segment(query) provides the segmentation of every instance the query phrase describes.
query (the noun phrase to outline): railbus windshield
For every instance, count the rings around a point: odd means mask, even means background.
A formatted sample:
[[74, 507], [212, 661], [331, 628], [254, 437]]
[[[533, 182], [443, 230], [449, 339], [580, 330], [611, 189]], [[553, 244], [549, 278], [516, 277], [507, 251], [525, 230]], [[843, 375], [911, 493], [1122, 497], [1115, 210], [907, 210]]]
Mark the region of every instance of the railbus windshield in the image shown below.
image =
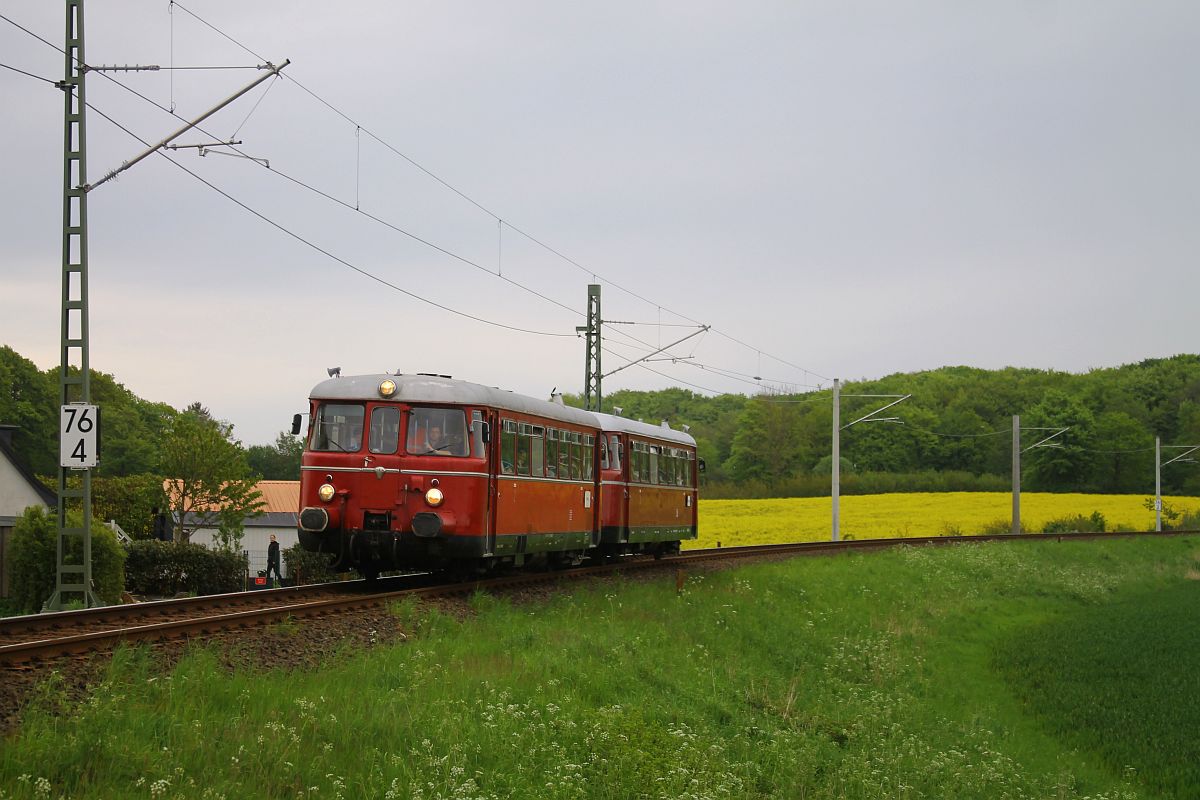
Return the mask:
[[318, 408], [309, 446], [312, 451], [357, 452], [362, 445], [364, 422], [364, 406], [360, 404], [326, 403]]
[[414, 455], [469, 456], [469, 451], [465, 413], [463, 409], [456, 408], [413, 407], [409, 415], [406, 442], [407, 453]]

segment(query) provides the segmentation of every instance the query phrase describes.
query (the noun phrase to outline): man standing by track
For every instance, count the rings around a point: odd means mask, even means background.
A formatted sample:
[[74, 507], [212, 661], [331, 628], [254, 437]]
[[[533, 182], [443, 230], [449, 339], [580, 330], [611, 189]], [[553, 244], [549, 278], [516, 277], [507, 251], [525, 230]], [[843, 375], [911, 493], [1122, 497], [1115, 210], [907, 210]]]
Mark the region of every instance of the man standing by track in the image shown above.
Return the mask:
[[271, 534], [268, 551], [266, 577], [269, 581], [273, 570], [279, 584], [283, 583], [280, 568], [280, 548], [275, 535]]

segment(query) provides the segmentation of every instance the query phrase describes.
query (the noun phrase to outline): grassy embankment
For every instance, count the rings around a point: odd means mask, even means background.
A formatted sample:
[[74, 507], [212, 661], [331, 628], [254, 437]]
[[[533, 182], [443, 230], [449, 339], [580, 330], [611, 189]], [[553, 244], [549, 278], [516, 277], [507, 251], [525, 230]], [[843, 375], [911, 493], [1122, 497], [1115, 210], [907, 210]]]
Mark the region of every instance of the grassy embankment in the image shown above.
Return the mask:
[[[840, 526], [843, 538], [861, 539], [945, 535], [968, 535], [983, 532], [987, 526], [1002, 523], [1006, 529], [1011, 516], [1011, 494], [999, 492], [949, 492], [843, 496], [840, 501]], [[747, 500], [712, 500], [701, 498], [699, 509], [700, 524], [698, 540], [684, 544], [686, 549], [741, 545], [828, 540], [831, 532], [831, 502], [829, 497]], [[1026, 530], [1040, 531], [1047, 522], [1069, 516], [1102, 513], [1108, 530], [1154, 530], [1154, 512], [1144, 508], [1145, 495], [1121, 495], [1022, 493], [1021, 520]], [[1163, 497], [1164, 504], [1181, 512], [1200, 509], [1200, 497]]]
[[[475, 616], [463, 622], [409, 605], [397, 608], [415, 631], [407, 643], [345, 656], [317, 673], [227, 674], [211, 655], [198, 651], [167, 676], [157, 676], [145, 651], [123, 652], [92, 699], [62, 716], [35, 714], [0, 749], [0, 797], [265, 798], [879, 798], [1184, 798], [1200, 792], [1195, 722], [1200, 653], [1182, 622], [1195, 624], [1200, 598], [1200, 536], [1156, 540], [974, 544], [770, 563], [690, 578], [680, 596], [671, 577], [598, 586], [527, 606], [478, 595]], [[1117, 627], [1092, 654], [1077, 647], [1115, 615], [1133, 630], [1154, 631], [1156, 658], [1130, 653]], [[1161, 621], [1140, 600], [1157, 594], [1189, 612]], [[1114, 710], [1110, 715], [1082, 716], [1075, 696]], [[1141, 741], [1164, 742], [1171, 759], [1151, 758]], [[1122, 671], [1131, 657], [1162, 679], [1141, 683], [1141, 670]], [[51, 684], [39, 702], [51, 708], [62, 698]], [[1176, 707], [1194, 724], [1181, 730]], [[1103, 726], [1086, 735], [1076, 730], [1083, 724]]]

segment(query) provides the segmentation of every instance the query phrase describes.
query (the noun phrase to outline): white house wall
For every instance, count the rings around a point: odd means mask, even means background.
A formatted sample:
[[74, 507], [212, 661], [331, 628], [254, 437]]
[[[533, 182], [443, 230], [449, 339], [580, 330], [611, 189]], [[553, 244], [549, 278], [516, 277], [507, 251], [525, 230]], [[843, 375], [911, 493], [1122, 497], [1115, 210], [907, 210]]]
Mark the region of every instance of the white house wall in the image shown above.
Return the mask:
[[19, 516], [30, 506], [45, 506], [45, 502], [41, 497], [3, 453], [0, 453], [0, 520], [11, 520]]

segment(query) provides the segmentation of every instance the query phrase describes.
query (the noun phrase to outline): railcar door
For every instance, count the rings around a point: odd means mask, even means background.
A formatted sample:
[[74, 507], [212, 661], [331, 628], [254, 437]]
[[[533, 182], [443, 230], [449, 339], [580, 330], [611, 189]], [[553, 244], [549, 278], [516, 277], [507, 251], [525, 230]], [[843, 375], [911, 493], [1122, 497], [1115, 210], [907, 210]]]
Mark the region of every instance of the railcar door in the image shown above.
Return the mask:
[[486, 467], [487, 478], [486, 497], [486, 506], [484, 522], [485, 532], [485, 555], [494, 556], [496, 547], [496, 512], [497, 474], [500, 462], [499, 447], [500, 437], [498, 427], [497, 415], [493, 412], [476, 412], [472, 415], [481, 415], [472, 421], [473, 427], [481, 416], [491, 437], [486, 439], [482, 434], [482, 426], [474, 435], [481, 444], [487, 460]]

